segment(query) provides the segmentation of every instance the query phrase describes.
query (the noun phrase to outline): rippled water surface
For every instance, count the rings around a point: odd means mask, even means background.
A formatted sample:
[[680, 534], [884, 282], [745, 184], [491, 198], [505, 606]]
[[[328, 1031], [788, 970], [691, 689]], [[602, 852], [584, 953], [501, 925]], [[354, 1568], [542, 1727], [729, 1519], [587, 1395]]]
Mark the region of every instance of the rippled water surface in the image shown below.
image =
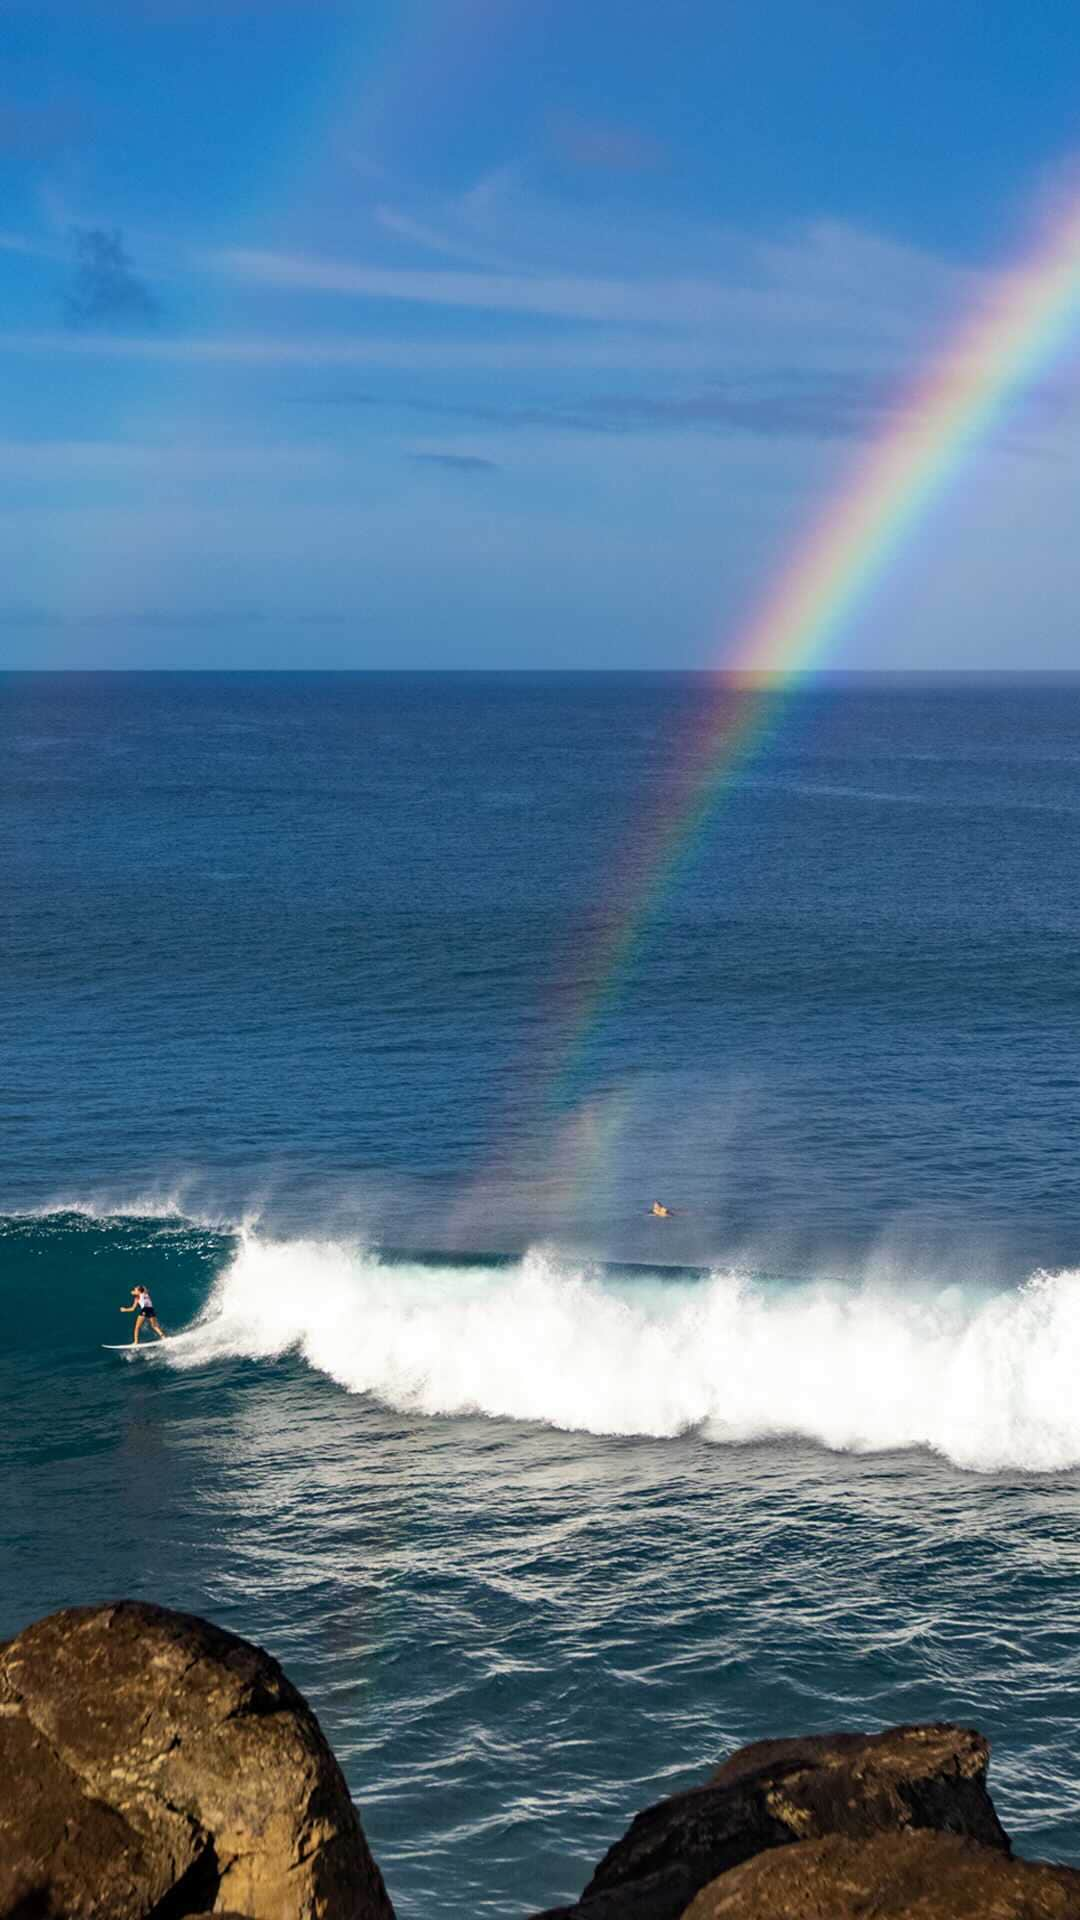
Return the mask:
[[[1079, 1476], [968, 1475], [925, 1453], [834, 1454], [795, 1439], [717, 1446], [695, 1432], [661, 1440], [561, 1432], [536, 1422], [411, 1416], [346, 1393], [293, 1356], [261, 1361], [223, 1358], [191, 1369], [76, 1352], [73, 1344], [4, 1367], [8, 1404], [4, 1451], [5, 1625], [74, 1599], [142, 1594], [205, 1613], [271, 1647], [315, 1704], [349, 1778], [400, 1913], [516, 1913], [571, 1893], [638, 1805], [696, 1780], [734, 1746], [764, 1733], [944, 1716], [977, 1723], [992, 1737], [998, 1806], [1023, 1850], [1079, 1859], [1080, 1794], [1075, 1767]], [[156, 1238], [160, 1227], [127, 1227], [130, 1260]], [[101, 1253], [101, 1231], [85, 1227], [88, 1254]]]
[[[1075, 1154], [1080, 692], [1074, 685], [828, 687], [790, 702], [645, 914], [635, 860], [705, 694], [692, 679], [102, 678], [0, 683], [5, 1164], [0, 1199], [7, 1344], [0, 1361], [0, 1631], [62, 1604], [130, 1593], [197, 1610], [268, 1645], [308, 1694], [340, 1756], [402, 1919], [521, 1913], [572, 1895], [634, 1810], [763, 1735], [939, 1716], [974, 1722], [992, 1737], [994, 1797], [1021, 1850], [1080, 1862], [1077, 1576], [1080, 1551], [1080, 1199]], [[174, 1343], [137, 1361], [101, 1350], [131, 1329], [117, 1313], [136, 1279], [148, 1284]], [[635, 932], [618, 973], [602, 921]], [[645, 1215], [656, 1192], [676, 1209], [662, 1227]]]

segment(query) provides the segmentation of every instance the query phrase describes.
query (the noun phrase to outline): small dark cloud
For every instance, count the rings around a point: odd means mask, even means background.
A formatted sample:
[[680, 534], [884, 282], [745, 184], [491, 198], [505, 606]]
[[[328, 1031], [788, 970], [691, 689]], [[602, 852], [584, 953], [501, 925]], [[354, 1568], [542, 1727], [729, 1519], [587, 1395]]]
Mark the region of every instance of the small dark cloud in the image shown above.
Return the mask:
[[68, 326], [80, 329], [117, 321], [150, 321], [158, 316], [158, 304], [142, 279], [138, 277], [119, 230], [78, 227], [71, 234], [76, 254], [74, 275], [64, 301], [64, 313]]
[[411, 457], [415, 463], [429, 465], [457, 472], [472, 474], [499, 470], [499, 463], [487, 458], [476, 456], [444, 452], [415, 453]]
[[653, 425], [686, 425], [726, 429], [761, 437], [802, 437], [822, 439], [856, 437], [873, 427], [890, 405], [890, 388], [884, 383], [859, 376], [843, 376], [812, 383], [804, 381], [773, 387], [716, 386], [684, 396], [650, 396], [630, 393], [596, 396], [587, 403], [585, 416], [617, 426]]
[[[879, 427], [897, 406], [898, 380], [858, 373], [804, 376], [789, 371], [771, 377], [714, 383], [687, 393], [610, 392], [523, 406], [442, 403], [420, 398], [393, 403], [420, 413], [514, 430], [540, 429], [613, 434], [667, 429], [742, 434], [766, 438], [844, 439], [861, 437]], [[391, 403], [374, 395], [329, 389], [306, 397], [313, 403], [328, 406], [385, 406]], [[414, 455], [415, 460], [469, 471], [490, 468], [497, 463], [474, 456], [435, 453]]]
[[817, 377], [778, 376], [772, 381], [718, 383], [686, 394], [608, 393], [586, 396], [573, 402], [516, 407], [446, 407], [427, 402], [426, 411], [457, 415], [505, 428], [535, 428], [614, 433], [670, 428], [747, 434], [759, 437], [825, 439], [859, 437], [876, 427], [895, 404], [895, 383], [856, 374]]

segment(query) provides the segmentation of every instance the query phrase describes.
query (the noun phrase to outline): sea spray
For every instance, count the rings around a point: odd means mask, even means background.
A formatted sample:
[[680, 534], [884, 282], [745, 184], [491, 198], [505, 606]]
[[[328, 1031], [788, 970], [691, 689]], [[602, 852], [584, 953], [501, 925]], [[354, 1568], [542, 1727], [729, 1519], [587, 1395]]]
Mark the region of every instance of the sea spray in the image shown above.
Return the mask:
[[792, 1434], [844, 1452], [929, 1448], [969, 1470], [1056, 1471], [1080, 1462], [1080, 1406], [1075, 1391], [1075, 1354], [1080, 1348], [1080, 1271], [1035, 1275], [1019, 1288], [834, 1280], [774, 1281], [722, 1269], [696, 1279], [628, 1279], [538, 1250], [500, 1268], [385, 1260], [369, 1249], [314, 1239], [271, 1241], [247, 1229], [194, 1327], [171, 1352], [171, 1364], [188, 1367], [226, 1356], [263, 1359], [292, 1352], [351, 1393], [368, 1394], [387, 1407], [429, 1415], [480, 1414], [599, 1434], [668, 1437], [694, 1430], [711, 1442], [747, 1442]]

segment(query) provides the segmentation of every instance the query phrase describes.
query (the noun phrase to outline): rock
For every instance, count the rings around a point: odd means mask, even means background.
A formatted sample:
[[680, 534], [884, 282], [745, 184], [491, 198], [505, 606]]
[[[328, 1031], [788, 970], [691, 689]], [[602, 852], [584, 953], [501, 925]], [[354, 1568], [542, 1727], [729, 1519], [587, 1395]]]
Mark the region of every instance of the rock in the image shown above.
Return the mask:
[[[133, 1601], [70, 1610], [38, 1622], [0, 1650], [0, 1920], [393, 1920], [393, 1911], [339, 1769], [308, 1706], [269, 1655], [202, 1620]], [[933, 1725], [755, 1743], [734, 1754], [704, 1785], [645, 1809], [601, 1862], [580, 1901], [537, 1920], [1080, 1920], [1080, 1871], [1014, 1860], [986, 1789], [988, 1743], [973, 1730]]]
[[309, 1707], [272, 1658], [251, 1644], [192, 1616], [133, 1601], [70, 1609], [38, 1621], [0, 1649], [0, 1920], [175, 1920], [212, 1910], [262, 1920], [394, 1920], [392, 1909], [339, 1768]]
[[989, 1744], [976, 1732], [945, 1725], [899, 1727], [879, 1734], [840, 1734], [755, 1743], [732, 1756], [705, 1785], [662, 1801], [640, 1813], [600, 1864], [577, 1905], [550, 1910], [538, 1920], [678, 1920], [700, 1889], [754, 1856], [778, 1847], [835, 1834], [858, 1840], [880, 1833], [924, 1828], [963, 1836], [1005, 1856], [1010, 1848], [985, 1787]]
[[1076, 1920], [1080, 1912], [1080, 1871], [1017, 1860], [954, 1835], [910, 1831], [898, 1834], [880, 1834], [865, 1842], [834, 1836], [797, 1845], [756, 1858], [725, 1874], [696, 1896], [684, 1920]]
[[876, 1734], [833, 1734], [753, 1743], [732, 1755], [712, 1776], [710, 1786], [729, 1786], [765, 1775], [773, 1780], [769, 1803], [795, 1835], [829, 1833], [868, 1834], [893, 1828], [924, 1828], [966, 1835], [986, 1846], [1007, 1852], [1011, 1849], [986, 1787], [990, 1745], [979, 1732], [947, 1725], [917, 1725], [892, 1728]]

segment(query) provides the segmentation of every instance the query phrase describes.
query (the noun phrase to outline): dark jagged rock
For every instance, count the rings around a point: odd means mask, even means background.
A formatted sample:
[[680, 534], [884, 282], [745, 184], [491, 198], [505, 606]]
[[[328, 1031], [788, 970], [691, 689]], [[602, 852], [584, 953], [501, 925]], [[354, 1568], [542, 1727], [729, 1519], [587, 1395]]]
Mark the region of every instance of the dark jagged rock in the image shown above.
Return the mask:
[[836, 1734], [752, 1743], [731, 1756], [714, 1774], [709, 1785], [724, 1787], [767, 1774], [774, 1782], [771, 1803], [794, 1833], [809, 1821], [818, 1834], [843, 1833], [853, 1836], [895, 1828], [927, 1829], [964, 1835], [988, 1847], [1008, 1852], [1010, 1845], [986, 1788], [990, 1744], [977, 1731], [948, 1725], [899, 1726], [876, 1734]]
[[393, 1920], [393, 1912], [339, 1769], [310, 1708], [271, 1658], [257, 1647], [194, 1617], [133, 1601], [74, 1609], [51, 1615], [0, 1647], [0, 1777], [6, 1784], [0, 1804], [0, 1920], [177, 1920], [213, 1909], [268, 1920]]
[[901, 1727], [874, 1735], [842, 1734], [757, 1743], [734, 1754], [704, 1786], [669, 1798], [641, 1812], [599, 1865], [578, 1903], [535, 1917], [539, 1920], [679, 1920], [699, 1889], [758, 1854], [833, 1834], [859, 1841], [883, 1832], [925, 1829], [959, 1835], [1007, 1857], [1010, 1847], [985, 1788], [989, 1744], [975, 1731], [942, 1725]]
[[[393, 1912], [339, 1770], [310, 1709], [269, 1655], [204, 1621], [147, 1604], [124, 1602], [54, 1614], [0, 1647], [0, 1920], [393, 1920]], [[534, 1920], [1080, 1920], [1080, 1871], [1014, 1860], [986, 1789], [988, 1743], [973, 1730], [933, 1725], [755, 1743], [733, 1755], [704, 1785], [645, 1809], [601, 1862], [580, 1901]]]
[[835, 1836], [803, 1843], [755, 1858], [721, 1877], [696, 1896], [684, 1920], [1076, 1920], [1080, 1912], [1080, 1871], [1018, 1860], [951, 1834], [909, 1831], [860, 1841]]

